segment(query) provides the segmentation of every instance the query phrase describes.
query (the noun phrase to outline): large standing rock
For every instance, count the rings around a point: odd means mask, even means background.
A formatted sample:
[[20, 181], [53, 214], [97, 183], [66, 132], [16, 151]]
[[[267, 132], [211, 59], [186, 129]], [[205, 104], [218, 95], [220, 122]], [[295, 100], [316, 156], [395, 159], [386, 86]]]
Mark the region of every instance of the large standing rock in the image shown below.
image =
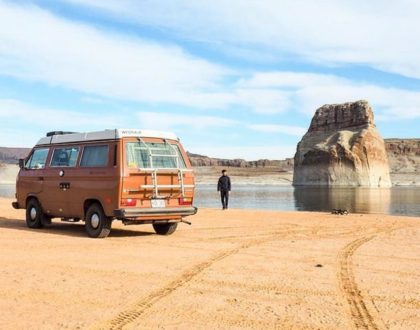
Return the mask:
[[297, 146], [297, 150], [295, 155], [293, 185], [298, 186], [302, 185], [337, 186], [352, 186], [385, 187], [391, 186], [387, 153], [385, 149], [384, 141], [375, 127], [373, 113], [371, 108], [367, 101], [360, 101], [352, 103], [325, 105], [317, 110], [313, 118], [309, 129]]

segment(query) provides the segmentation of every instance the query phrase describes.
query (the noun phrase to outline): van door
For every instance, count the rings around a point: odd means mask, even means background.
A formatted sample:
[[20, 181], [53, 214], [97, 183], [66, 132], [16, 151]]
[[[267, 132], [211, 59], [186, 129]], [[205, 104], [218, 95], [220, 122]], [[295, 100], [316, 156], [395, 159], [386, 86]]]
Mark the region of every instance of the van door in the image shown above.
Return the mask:
[[45, 211], [53, 216], [60, 217], [69, 217], [73, 216], [70, 210], [72, 182], [75, 174], [80, 148], [79, 146], [61, 146], [54, 148], [49, 167], [45, 174], [44, 181], [44, 197]]
[[20, 171], [19, 176], [17, 191], [25, 200], [27, 196], [34, 196], [41, 200], [41, 196], [44, 187], [44, 183], [45, 167], [49, 152], [49, 148], [38, 148], [34, 149], [32, 153], [27, 160], [23, 169]]
[[95, 144], [84, 145], [78, 169], [79, 176], [74, 178], [74, 187], [77, 189], [72, 189], [71, 208], [72, 212], [76, 214], [83, 215], [84, 211], [83, 208], [85, 200], [90, 199], [98, 200], [101, 204], [106, 214], [112, 214], [113, 209], [110, 204], [116, 204], [118, 197], [118, 187], [119, 181], [116, 167], [114, 163], [114, 158], [115, 146], [114, 144], [105, 143]]

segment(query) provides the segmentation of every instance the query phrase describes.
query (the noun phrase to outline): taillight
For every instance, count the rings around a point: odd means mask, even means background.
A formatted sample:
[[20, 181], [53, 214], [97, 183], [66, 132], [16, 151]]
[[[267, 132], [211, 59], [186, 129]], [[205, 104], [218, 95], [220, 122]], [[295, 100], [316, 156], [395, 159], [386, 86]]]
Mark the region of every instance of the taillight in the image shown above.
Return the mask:
[[135, 199], [130, 198], [126, 199], [121, 199], [121, 206], [136, 206], [137, 200]]
[[179, 198], [179, 205], [192, 205], [193, 198], [187, 197], [183, 197], [185, 198]]

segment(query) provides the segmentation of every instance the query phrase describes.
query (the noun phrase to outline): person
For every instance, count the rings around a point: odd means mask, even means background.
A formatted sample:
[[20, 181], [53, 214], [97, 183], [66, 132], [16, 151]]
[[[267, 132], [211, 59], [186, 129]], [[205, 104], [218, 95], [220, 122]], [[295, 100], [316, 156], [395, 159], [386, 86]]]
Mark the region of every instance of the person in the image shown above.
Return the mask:
[[231, 182], [229, 176], [227, 176], [227, 172], [224, 168], [222, 171], [222, 176], [219, 178], [217, 187], [217, 191], [219, 191], [221, 196], [221, 199], [223, 210], [229, 209], [228, 208], [229, 193], [231, 190]]

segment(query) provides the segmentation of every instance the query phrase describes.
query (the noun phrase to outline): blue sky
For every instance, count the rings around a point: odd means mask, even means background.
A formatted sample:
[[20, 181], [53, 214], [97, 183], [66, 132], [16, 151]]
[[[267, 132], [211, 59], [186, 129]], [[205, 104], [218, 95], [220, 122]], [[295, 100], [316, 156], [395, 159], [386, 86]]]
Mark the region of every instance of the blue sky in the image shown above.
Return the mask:
[[306, 130], [316, 109], [324, 104], [367, 99], [373, 106], [377, 125], [383, 137], [420, 137], [420, 44], [417, 39], [420, 28], [420, 2], [413, 0], [391, 1], [355, 1], [264, 0], [196, 1], [72, 0], [38, 1], [0, 1], [0, 146], [31, 146], [49, 130], [85, 131], [119, 127], [169, 130], [177, 133], [188, 151], [214, 156], [252, 160], [262, 158], [280, 159], [293, 156], [297, 143]]

